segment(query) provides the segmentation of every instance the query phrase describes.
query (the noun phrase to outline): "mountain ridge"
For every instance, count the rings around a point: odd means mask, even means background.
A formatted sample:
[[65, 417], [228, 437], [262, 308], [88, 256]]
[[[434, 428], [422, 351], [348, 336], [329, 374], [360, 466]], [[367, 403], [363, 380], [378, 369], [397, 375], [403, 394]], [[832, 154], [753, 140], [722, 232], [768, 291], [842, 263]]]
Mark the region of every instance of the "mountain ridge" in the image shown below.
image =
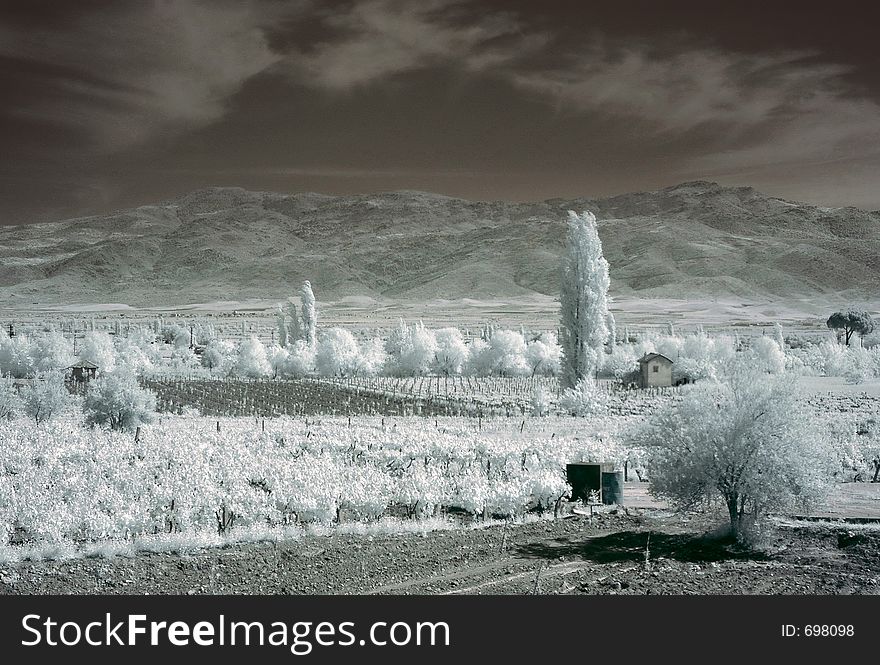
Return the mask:
[[645, 297], [704, 297], [765, 298], [840, 294], [849, 298], [880, 295], [880, 214], [851, 207], [822, 207], [766, 196], [751, 187], [728, 187], [699, 179], [658, 190], [599, 198], [551, 199], [535, 202], [475, 201], [411, 190], [340, 196], [308, 192], [285, 194], [224, 187], [199, 189], [174, 199], [102, 215], [18, 226], [0, 226], [0, 297], [8, 303], [123, 302], [137, 306], [176, 305], [203, 301], [287, 298], [304, 278], [311, 280], [320, 299], [331, 300], [352, 296], [410, 300], [441, 298], [507, 298], [556, 293], [567, 209], [594, 211], [611, 272], [612, 294]]

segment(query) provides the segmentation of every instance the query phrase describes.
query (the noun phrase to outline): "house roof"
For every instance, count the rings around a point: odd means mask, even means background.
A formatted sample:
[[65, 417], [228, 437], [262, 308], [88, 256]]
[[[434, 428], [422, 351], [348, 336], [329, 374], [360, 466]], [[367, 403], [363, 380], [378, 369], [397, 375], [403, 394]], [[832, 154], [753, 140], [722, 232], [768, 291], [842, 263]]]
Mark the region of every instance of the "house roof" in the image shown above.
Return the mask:
[[75, 363], [66, 369], [73, 369], [77, 368], [88, 369], [100, 369], [97, 365], [87, 360], [80, 360]]
[[662, 354], [656, 353], [647, 353], [638, 361], [641, 363], [646, 363], [652, 360], [659, 358], [665, 360], [671, 364], [674, 364], [674, 361]]

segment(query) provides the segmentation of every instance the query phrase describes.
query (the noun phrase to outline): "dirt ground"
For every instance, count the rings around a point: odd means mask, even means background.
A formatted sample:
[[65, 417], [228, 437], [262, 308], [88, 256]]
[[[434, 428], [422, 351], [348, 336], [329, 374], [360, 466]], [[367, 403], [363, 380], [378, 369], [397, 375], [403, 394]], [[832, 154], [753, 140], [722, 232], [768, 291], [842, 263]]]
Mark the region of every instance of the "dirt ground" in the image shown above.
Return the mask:
[[176, 553], [140, 553], [136, 555], [56, 561], [27, 561], [0, 566], [0, 594], [579, 594], [880, 594], [880, 529], [825, 523], [777, 524], [757, 551], [747, 551], [711, 533], [720, 515], [678, 515], [655, 508], [627, 508], [587, 516], [573, 514], [557, 520], [391, 536], [342, 535], [310, 536], [289, 542], [241, 544]]

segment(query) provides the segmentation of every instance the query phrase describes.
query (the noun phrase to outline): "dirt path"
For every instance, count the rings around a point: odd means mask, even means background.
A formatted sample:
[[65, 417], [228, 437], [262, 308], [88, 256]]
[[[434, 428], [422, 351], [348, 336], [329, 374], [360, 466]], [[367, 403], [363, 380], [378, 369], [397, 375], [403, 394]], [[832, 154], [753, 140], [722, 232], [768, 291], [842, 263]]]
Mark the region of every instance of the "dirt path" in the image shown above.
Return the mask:
[[707, 516], [675, 516], [659, 511], [629, 511], [641, 514], [601, 514], [591, 519], [580, 516], [524, 524], [391, 536], [311, 536], [285, 543], [256, 543], [174, 553], [146, 553], [125, 557], [27, 562], [0, 566], [0, 593], [25, 594], [342, 594], [607, 594], [679, 594], [880, 593], [880, 530], [815, 524], [806, 528], [780, 527], [759, 556], [743, 552], [718, 539], [703, 537], [716, 518]]

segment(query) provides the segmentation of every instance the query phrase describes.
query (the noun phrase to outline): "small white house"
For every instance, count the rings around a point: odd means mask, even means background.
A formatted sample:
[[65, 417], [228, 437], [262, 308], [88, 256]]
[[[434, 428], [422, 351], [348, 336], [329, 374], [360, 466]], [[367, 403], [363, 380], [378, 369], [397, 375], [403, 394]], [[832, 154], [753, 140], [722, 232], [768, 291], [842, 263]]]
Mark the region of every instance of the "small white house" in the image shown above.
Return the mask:
[[644, 388], [669, 386], [673, 385], [672, 367], [674, 363], [671, 359], [661, 354], [655, 353], [647, 353], [639, 360], [640, 368], [640, 387]]

